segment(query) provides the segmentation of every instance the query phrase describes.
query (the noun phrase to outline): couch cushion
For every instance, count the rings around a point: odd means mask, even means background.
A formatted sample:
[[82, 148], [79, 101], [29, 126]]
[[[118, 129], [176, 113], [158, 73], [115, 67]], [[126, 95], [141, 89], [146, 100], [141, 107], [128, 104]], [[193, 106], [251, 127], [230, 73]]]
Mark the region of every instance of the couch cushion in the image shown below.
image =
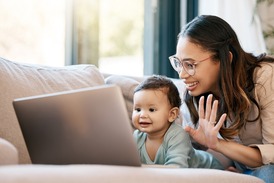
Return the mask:
[[135, 87], [141, 82], [137, 80], [129, 77], [116, 75], [111, 75], [105, 79], [105, 83], [108, 84], [113, 84], [117, 85], [121, 88], [123, 96], [125, 101], [128, 114], [128, 115], [131, 121], [132, 112], [133, 108], [133, 94]]
[[13, 99], [17, 98], [62, 91], [88, 87], [104, 84], [104, 79], [102, 75], [94, 65], [76, 65], [60, 67], [51, 67], [27, 64], [22, 64], [10, 61], [0, 58], [0, 85], [2, 89], [0, 93], [0, 136], [15, 145], [19, 153], [19, 163], [31, 163], [27, 150], [12, 104]]
[[98, 183], [168, 183], [166, 182], [175, 183], [227, 183], [263, 183], [263, 181], [256, 177], [248, 175], [226, 171], [211, 169], [175, 168], [160, 168], [140, 167], [120, 166], [98, 165], [19, 165], [12, 165], [10, 166], [4, 166], [0, 167], [0, 182], [11, 183], [64, 183], [89, 183], [93, 182]]

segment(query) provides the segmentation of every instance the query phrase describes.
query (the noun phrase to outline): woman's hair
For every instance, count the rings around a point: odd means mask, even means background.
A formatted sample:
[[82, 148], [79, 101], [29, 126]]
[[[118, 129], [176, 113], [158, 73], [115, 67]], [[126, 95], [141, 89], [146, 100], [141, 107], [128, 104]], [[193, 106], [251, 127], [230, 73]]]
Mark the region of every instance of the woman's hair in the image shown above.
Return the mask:
[[[252, 122], [256, 120], [260, 117], [260, 111], [256, 119], [247, 119], [252, 103], [259, 109], [259, 103], [255, 100], [253, 91], [254, 87], [253, 73], [255, 68], [260, 66], [260, 62], [274, 62], [273, 58], [266, 56], [266, 54], [262, 54], [257, 57], [250, 53], [245, 52], [242, 48], [235, 32], [227, 22], [216, 16], [206, 15], [202, 15], [197, 17], [187, 24], [179, 34], [178, 37], [187, 37], [191, 42], [200, 46], [205, 50], [213, 53], [213, 61], [220, 63], [220, 71], [218, 81], [218, 87], [220, 96], [215, 96], [219, 101], [219, 107], [217, 117], [219, 118], [223, 113], [227, 113], [229, 119], [233, 119], [231, 126], [224, 128], [224, 125], [220, 130], [220, 134], [226, 139], [230, 139], [237, 135], [240, 129], [248, 122]], [[191, 114], [192, 122], [197, 125], [199, 117], [195, 106], [198, 103], [200, 96], [194, 97], [186, 92], [185, 95], [185, 100]], [[232, 62], [230, 59], [230, 53], [232, 53]], [[208, 94], [203, 94], [206, 98]]]
[[166, 93], [169, 101], [172, 107], [176, 107], [180, 108], [181, 104], [181, 100], [179, 92], [176, 86], [172, 81], [172, 80], [168, 78], [165, 76], [158, 75], [154, 75], [147, 78], [142, 82], [135, 88], [134, 93], [135, 93], [142, 90], [160, 90]]

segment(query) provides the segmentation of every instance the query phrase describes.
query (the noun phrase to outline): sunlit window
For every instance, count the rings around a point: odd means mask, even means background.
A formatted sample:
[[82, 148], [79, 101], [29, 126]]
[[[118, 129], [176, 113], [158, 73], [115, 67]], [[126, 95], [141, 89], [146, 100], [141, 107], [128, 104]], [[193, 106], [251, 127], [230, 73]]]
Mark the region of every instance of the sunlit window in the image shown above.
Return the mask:
[[140, 0], [116, 0], [112, 1], [108, 0], [78, 0], [73, 2], [73, 25], [72, 23], [74, 34], [73, 45], [77, 44], [77, 50], [72, 47], [72, 59], [77, 60], [77, 63], [85, 63], [94, 64], [98, 66], [101, 72], [117, 74], [138, 75], [143, 75], [143, 47], [144, 13], [144, 1]]
[[143, 75], [143, 38], [144, 16], [144, 4], [142, 0], [117, 0], [113, 1], [105, 0], [100, 0], [99, 26], [100, 32], [99, 36], [100, 44], [100, 52], [99, 67], [103, 72], [132, 75]]
[[0, 0], [0, 5], [1, 9], [0, 14], [0, 56], [10, 60], [14, 60], [20, 62], [43, 64], [55, 66], [62, 66], [65, 62], [65, 11], [65, 0], [8, 0]]
[[[62, 66], [66, 64], [93, 64], [99, 67], [102, 72], [109, 73], [136, 75], [143, 75], [143, 38], [144, 16], [144, 2], [141, 0], [116, 0], [112, 1], [108, 0], [29, 0], [0, 0], [0, 18], [1, 22], [0, 27], [0, 56], [14, 61], [48, 65], [53, 66]], [[70, 61], [67, 55], [74, 55], [74, 62]]]

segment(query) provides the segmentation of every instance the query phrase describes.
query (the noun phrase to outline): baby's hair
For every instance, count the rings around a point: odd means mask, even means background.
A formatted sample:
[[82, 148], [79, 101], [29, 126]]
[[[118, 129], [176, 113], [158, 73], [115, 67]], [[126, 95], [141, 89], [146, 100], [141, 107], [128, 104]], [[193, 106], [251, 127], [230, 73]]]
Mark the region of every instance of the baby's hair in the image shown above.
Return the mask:
[[[176, 107], [180, 108], [181, 104], [181, 100], [180, 95], [178, 89], [171, 79], [167, 78], [166, 76], [158, 75], [154, 75], [147, 78], [142, 82], [135, 88], [134, 93], [135, 93], [142, 90], [160, 90], [165, 91], [167, 95], [169, 101], [172, 107]], [[163, 89], [165, 89], [166, 90], [161, 90]]]

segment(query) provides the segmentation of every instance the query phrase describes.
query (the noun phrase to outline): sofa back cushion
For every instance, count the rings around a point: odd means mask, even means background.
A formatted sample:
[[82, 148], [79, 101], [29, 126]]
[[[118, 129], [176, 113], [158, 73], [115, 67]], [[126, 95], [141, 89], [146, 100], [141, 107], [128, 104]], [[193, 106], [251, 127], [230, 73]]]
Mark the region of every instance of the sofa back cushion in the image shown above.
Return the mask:
[[30, 159], [16, 115], [12, 105], [13, 99], [23, 97], [43, 94], [76, 89], [100, 85], [104, 84], [104, 79], [102, 75], [94, 65], [76, 65], [60, 67], [51, 67], [28, 64], [23, 64], [10, 61], [0, 58], [0, 85], [1, 89], [0, 96], [0, 137], [5, 139], [15, 145], [19, 153], [19, 163], [23, 164], [27, 163], [31, 163]]

